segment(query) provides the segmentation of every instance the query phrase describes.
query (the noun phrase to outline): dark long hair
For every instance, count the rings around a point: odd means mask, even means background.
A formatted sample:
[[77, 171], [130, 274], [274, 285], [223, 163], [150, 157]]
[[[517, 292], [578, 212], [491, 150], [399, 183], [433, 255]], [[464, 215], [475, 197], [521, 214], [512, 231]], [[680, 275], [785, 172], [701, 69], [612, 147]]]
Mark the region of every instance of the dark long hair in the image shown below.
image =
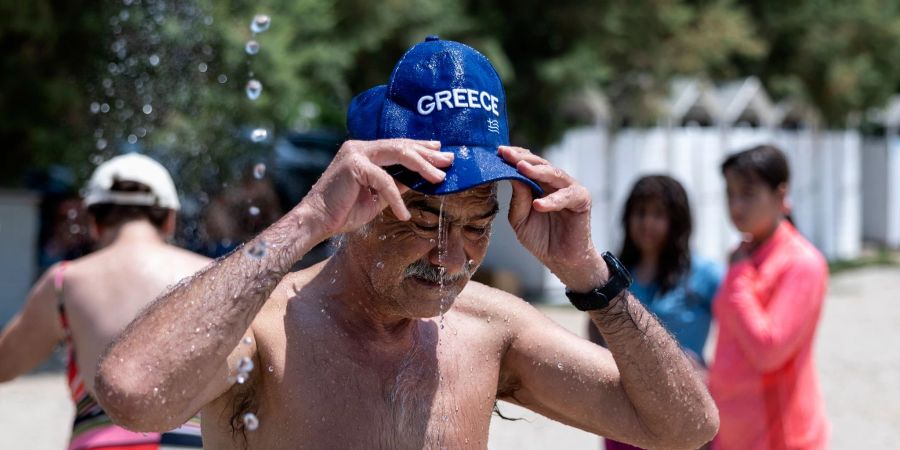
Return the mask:
[[668, 233], [659, 260], [659, 265], [655, 281], [663, 294], [677, 285], [682, 276], [689, 271], [691, 262], [689, 243], [692, 230], [692, 218], [688, 198], [685, 190], [681, 184], [673, 178], [665, 175], [652, 175], [640, 178], [633, 187], [625, 204], [625, 208], [621, 220], [626, 233], [619, 259], [627, 267], [634, 267], [640, 262], [641, 252], [635, 243], [629, 227], [629, 219], [640, 205], [652, 201], [659, 201], [667, 213], [669, 221]]

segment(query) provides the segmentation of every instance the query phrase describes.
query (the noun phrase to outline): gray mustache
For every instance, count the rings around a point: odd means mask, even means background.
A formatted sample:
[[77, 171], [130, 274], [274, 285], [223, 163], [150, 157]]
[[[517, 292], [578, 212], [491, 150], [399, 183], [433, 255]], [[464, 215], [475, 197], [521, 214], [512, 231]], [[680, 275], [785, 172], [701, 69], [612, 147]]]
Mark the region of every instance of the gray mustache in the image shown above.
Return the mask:
[[460, 271], [452, 275], [447, 275], [445, 267], [435, 266], [421, 260], [418, 260], [406, 268], [404, 272], [404, 278], [416, 277], [434, 283], [438, 284], [442, 283], [451, 284], [455, 283], [463, 279], [467, 280], [471, 278], [473, 272], [474, 264], [469, 261], [465, 263]]

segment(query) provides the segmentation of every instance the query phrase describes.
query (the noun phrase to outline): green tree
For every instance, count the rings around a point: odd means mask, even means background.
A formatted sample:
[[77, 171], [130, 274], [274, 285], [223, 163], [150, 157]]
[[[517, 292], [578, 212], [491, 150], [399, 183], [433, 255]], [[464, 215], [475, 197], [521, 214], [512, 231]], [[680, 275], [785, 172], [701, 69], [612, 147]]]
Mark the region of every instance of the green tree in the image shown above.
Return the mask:
[[[588, 87], [597, 88], [609, 97], [614, 115], [637, 124], [654, 123], [672, 76], [689, 75], [716, 79], [759, 75], [776, 96], [804, 96], [822, 109], [831, 124], [841, 124], [847, 113], [880, 104], [900, 86], [900, 68], [892, 63], [900, 57], [900, 15], [896, 1], [866, 0], [851, 3], [819, 0], [786, 3], [769, 0], [657, 0], [587, 2], [571, 0], [392, 0], [380, 3], [357, 0], [273, 0], [260, 4], [246, 0], [123, 0], [99, 2], [0, 1], [0, 44], [4, 49], [0, 104], [0, 137], [5, 145], [0, 184], [19, 185], [26, 169], [60, 163], [74, 167], [83, 179], [97, 162], [130, 145], [154, 154], [174, 169], [187, 196], [233, 178], [242, 163], [258, 160], [271, 148], [272, 139], [258, 145], [247, 138], [251, 129], [264, 126], [273, 137], [289, 131], [323, 127], [343, 131], [345, 108], [354, 94], [386, 81], [394, 64], [407, 47], [431, 33], [468, 43], [489, 56], [507, 87], [513, 141], [537, 150], [554, 141], [570, 125], [559, 111], [564, 100]], [[271, 15], [272, 29], [255, 36], [262, 50], [252, 57], [244, 52], [244, 44], [253, 37], [248, 24], [258, 12]], [[262, 82], [263, 93], [257, 101], [248, 101], [243, 89], [251, 77]]]
[[756, 24], [761, 38], [765, 39], [767, 51], [759, 58], [736, 61], [741, 71], [759, 75], [776, 98], [787, 97], [799, 97], [808, 100], [819, 108], [830, 126], [845, 127], [848, 114], [883, 105], [900, 85], [900, 67], [896, 63], [900, 58], [900, 2], [889, 0], [862, 0], [851, 2], [823, 0], [810, 0], [799, 2], [781, 2], [773, 0], [754, 0], [746, 2]]

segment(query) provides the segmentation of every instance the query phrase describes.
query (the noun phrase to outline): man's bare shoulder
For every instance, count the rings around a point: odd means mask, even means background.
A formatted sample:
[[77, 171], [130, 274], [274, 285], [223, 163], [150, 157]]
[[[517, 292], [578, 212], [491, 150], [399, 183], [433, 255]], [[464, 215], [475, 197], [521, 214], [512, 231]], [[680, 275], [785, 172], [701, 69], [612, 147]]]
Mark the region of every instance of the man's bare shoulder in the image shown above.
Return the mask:
[[254, 324], [271, 320], [282, 321], [289, 302], [293, 299], [299, 297], [315, 278], [321, 274], [323, 263], [320, 263], [298, 271], [291, 272], [284, 276], [270, 295], [269, 298], [258, 314]]
[[509, 324], [521, 323], [541, 313], [523, 299], [508, 292], [474, 281], [469, 281], [454, 303], [454, 309], [459, 313], [484, 320], [499, 320]]
[[175, 258], [187, 267], [195, 267], [195, 270], [199, 270], [207, 266], [213, 260], [205, 256], [193, 252], [183, 248], [172, 245], [166, 245], [166, 250]]

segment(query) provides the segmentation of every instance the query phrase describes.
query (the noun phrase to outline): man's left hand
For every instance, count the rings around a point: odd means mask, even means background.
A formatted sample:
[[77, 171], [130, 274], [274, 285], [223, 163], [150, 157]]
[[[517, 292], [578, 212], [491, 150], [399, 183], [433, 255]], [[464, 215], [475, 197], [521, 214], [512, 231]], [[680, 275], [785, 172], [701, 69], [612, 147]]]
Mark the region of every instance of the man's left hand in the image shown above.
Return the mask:
[[546, 266], [570, 289], [577, 292], [585, 292], [605, 284], [608, 277], [608, 271], [602, 258], [593, 245], [591, 238], [591, 196], [587, 189], [564, 171], [551, 165], [548, 161], [521, 147], [501, 146], [498, 153], [520, 172], [540, 185], [547, 195], [538, 199], [533, 198], [531, 189], [519, 182], [512, 182], [513, 191], [508, 217], [520, 243]]

